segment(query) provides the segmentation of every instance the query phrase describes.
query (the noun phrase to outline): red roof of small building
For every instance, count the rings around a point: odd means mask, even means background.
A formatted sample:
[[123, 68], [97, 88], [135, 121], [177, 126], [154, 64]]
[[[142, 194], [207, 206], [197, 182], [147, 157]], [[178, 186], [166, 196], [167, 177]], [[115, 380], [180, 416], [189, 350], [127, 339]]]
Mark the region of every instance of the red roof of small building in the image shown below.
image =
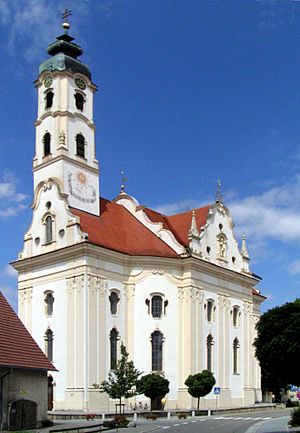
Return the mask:
[[[105, 199], [101, 197], [100, 202], [100, 207], [101, 213], [100, 217], [74, 208], [71, 209], [73, 214], [80, 217], [80, 222], [81, 230], [89, 235], [89, 241], [94, 244], [112, 250], [131, 255], [167, 257], [178, 257], [177, 253], [154, 233], [146, 227], [123, 206]], [[185, 247], [188, 246], [188, 234], [191, 224], [192, 212], [190, 211], [171, 216], [166, 216], [159, 213], [148, 208], [144, 208], [144, 210], [150, 220], [154, 222], [161, 222], [164, 228], [172, 232], [179, 243]], [[210, 205], [195, 210], [196, 221], [199, 228], [205, 224]]]
[[0, 293], [0, 367], [10, 367], [43, 370], [50, 370], [55, 371], [56, 369], [44, 354], [18, 317], [1, 292]]

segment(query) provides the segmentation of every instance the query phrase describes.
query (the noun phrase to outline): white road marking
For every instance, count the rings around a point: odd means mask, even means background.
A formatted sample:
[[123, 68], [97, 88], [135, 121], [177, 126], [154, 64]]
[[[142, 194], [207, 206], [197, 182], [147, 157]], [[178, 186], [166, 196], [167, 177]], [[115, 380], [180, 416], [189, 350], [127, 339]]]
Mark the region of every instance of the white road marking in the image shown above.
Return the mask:
[[183, 422], [182, 425], [190, 424], [189, 423], [189, 422]]
[[271, 417], [266, 417], [262, 418], [264, 420], [268, 420], [273, 418]]
[[164, 427], [162, 428], [164, 429], [168, 429], [172, 426], [166, 426]]
[[217, 420], [221, 419], [225, 419], [225, 417], [221, 417], [223, 416], [219, 417], [215, 417], [212, 419], [217, 419]]
[[174, 424], [174, 426], [179, 426], [181, 424]]
[[246, 418], [242, 418], [245, 420], [249, 420], [254, 419], [252, 417], [248, 417]]

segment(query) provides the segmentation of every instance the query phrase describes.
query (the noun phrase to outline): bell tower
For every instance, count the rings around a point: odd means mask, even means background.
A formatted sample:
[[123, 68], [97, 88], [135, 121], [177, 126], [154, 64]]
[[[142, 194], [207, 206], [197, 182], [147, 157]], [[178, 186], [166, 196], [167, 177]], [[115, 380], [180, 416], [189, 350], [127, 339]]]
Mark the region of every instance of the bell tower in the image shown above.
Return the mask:
[[97, 88], [91, 80], [91, 73], [88, 67], [77, 58], [83, 54], [81, 47], [74, 43], [74, 38], [67, 33], [71, 25], [67, 22], [68, 10], [64, 15], [65, 21], [62, 25], [64, 29], [64, 33], [48, 46], [47, 51], [51, 57], [40, 65], [38, 79], [34, 82], [38, 92], [38, 112], [35, 124], [36, 131], [35, 148], [35, 154], [33, 162], [34, 188], [35, 192], [39, 184], [50, 178], [55, 180], [58, 184], [62, 193], [66, 195], [69, 206], [94, 214], [99, 216], [99, 171], [95, 148], [95, 126], [93, 122], [93, 96]]

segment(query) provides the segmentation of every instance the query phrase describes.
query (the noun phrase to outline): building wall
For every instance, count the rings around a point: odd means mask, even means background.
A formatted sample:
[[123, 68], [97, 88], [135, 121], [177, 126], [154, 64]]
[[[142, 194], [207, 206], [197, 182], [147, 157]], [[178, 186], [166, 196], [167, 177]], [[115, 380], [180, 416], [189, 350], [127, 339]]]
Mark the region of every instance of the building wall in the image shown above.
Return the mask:
[[[24, 399], [33, 401], [37, 403], [37, 427], [41, 427], [43, 421], [47, 419], [47, 406], [48, 402], [47, 398], [47, 372], [45, 371], [18, 369], [12, 369], [12, 373], [6, 376], [3, 381], [3, 414], [2, 418], [3, 424], [3, 430], [8, 429], [9, 417], [9, 404], [15, 400]], [[10, 369], [4, 368], [0, 368], [0, 377]]]
[[[255, 336], [255, 324], [258, 318], [257, 306], [253, 306], [251, 282], [249, 277], [191, 258], [187, 260], [148, 258], [131, 258], [93, 246], [83, 254], [81, 249], [86, 247], [78, 245], [76, 254], [70, 251], [70, 258], [60, 265], [32, 267], [29, 280], [27, 271], [24, 275], [30, 295], [20, 312], [22, 319], [44, 351], [44, 333], [49, 325], [54, 333], [54, 363], [59, 371], [53, 374], [55, 384], [55, 409], [77, 409], [86, 410], [107, 409], [114, 410], [114, 402], [110, 402], [105, 394], [100, 394], [94, 386], [106, 379], [110, 368], [110, 332], [115, 327], [119, 334], [119, 343], [124, 343], [137, 368], [147, 374], [151, 372], [151, 334], [158, 329], [163, 335], [163, 374], [170, 382], [170, 391], [167, 397], [167, 408], [196, 408], [196, 400], [188, 395], [184, 382], [188, 375], [197, 373], [207, 368], [207, 337], [210, 333], [213, 338], [212, 356], [213, 370], [216, 380], [216, 386], [221, 386], [221, 394], [218, 398], [219, 407], [250, 404], [260, 399], [260, 389], [259, 368], [251, 345]], [[168, 302], [165, 313], [159, 318], [154, 318], [145, 302], [158, 293]], [[44, 292], [51, 289], [55, 300], [52, 318], [45, 316]], [[109, 297], [112, 290], [118, 291], [120, 298], [116, 315], [111, 314]], [[239, 343], [238, 371], [233, 373], [233, 341], [236, 337]], [[212, 392], [200, 402], [203, 408], [216, 408], [216, 398]], [[207, 301], [213, 301], [214, 309], [211, 322], [207, 320]], [[239, 319], [237, 327], [233, 325], [233, 306], [239, 307]], [[142, 396], [138, 396], [139, 401], [148, 401]], [[20, 274], [20, 288], [24, 285]]]

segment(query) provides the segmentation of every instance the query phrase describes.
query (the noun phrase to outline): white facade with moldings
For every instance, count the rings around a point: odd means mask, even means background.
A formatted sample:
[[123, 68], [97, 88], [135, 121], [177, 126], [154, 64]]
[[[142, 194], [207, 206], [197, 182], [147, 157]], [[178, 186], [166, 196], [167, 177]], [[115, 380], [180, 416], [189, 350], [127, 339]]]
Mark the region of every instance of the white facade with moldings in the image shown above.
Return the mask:
[[[153, 371], [153, 355], [152, 338], [157, 331], [162, 337], [159, 355], [155, 354], [159, 369], [156, 373], [164, 375], [170, 382], [170, 391], [167, 397], [167, 408], [196, 408], [196, 400], [190, 397], [184, 384], [187, 376], [211, 367], [221, 392], [217, 402], [220, 407], [249, 405], [261, 400], [260, 371], [252, 345], [255, 335], [255, 325], [259, 317], [259, 308], [263, 298], [255, 288], [259, 279], [251, 273], [245, 237], [239, 246], [233, 232], [233, 223], [228, 209], [218, 198], [211, 206], [169, 217], [160, 215], [142, 206], [132, 197], [123, 191], [111, 202], [105, 201], [99, 206], [99, 172], [96, 158], [93, 117], [93, 98], [96, 87], [85, 72], [74, 72], [68, 68], [56, 69], [55, 54], [53, 58], [53, 70], [43, 70], [35, 82], [38, 92], [38, 117], [36, 123], [36, 154], [33, 161], [34, 183], [34, 196], [32, 222], [24, 237], [24, 248], [13, 265], [19, 274], [19, 313], [22, 320], [42, 349], [46, 350], [45, 334], [48, 328], [53, 332], [53, 362], [59, 372], [54, 372], [54, 409], [85, 410], [114, 410], [114, 402], [93, 387], [106, 379], [112, 365], [111, 342], [110, 337], [112, 330], [118, 331], [117, 354], [122, 340], [138, 369], [146, 374]], [[201, 400], [201, 408], [216, 408], [216, 397], [211, 393]], [[46, 294], [50, 291], [54, 299], [51, 311], [47, 311]], [[51, 107], [45, 108], [45, 98], [48, 91], [54, 92]], [[75, 101], [76, 92], [84, 97], [82, 110], [77, 107]], [[76, 134], [82, 134], [85, 140], [83, 148], [76, 145]], [[157, 302], [160, 313], [156, 318], [152, 304]], [[111, 294], [117, 298], [116, 309], [112, 305]], [[74, 66], [81, 68], [80, 62], [74, 58]], [[47, 140], [46, 133], [51, 133], [50, 148]], [[73, 43], [68, 39], [62, 41], [66, 46]], [[142, 395], [138, 400], [147, 401]], [[208, 336], [211, 343], [208, 349]], [[233, 345], [236, 338], [235, 352]]]

